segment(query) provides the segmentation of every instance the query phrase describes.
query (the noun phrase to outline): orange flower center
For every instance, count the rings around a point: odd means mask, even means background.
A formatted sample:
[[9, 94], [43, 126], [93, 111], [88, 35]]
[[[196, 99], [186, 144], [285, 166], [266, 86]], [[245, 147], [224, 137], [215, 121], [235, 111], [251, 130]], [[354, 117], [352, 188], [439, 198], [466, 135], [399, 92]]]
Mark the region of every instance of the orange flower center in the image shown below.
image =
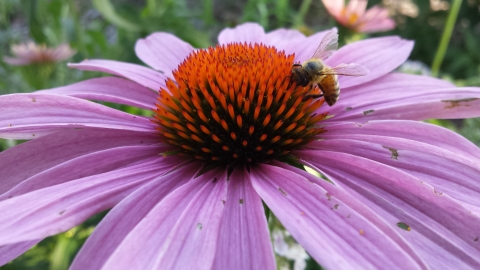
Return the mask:
[[166, 83], [167, 89], [161, 89], [154, 113], [154, 121], [163, 141], [178, 148], [174, 153], [203, 161], [208, 166], [225, 166], [230, 167], [250, 165], [288, 158], [289, 152], [313, 140], [315, 136], [324, 130], [315, 124], [325, 118], [326, 114], [317, 115], [313, 112], [323, 104], [323, 99], [304, 98], [312, 87], [298, 87], [290, 78], [294, 56], [263, 45], [229, 44], [192, 52], [173, 73], [175, 80], [169, 79]]

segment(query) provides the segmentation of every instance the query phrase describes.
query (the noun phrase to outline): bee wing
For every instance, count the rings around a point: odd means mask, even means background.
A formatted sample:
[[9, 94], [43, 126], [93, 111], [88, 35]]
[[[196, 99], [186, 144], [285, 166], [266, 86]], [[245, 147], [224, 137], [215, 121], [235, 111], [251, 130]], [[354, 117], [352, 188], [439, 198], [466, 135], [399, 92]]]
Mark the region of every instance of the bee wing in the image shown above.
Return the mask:
[[337, 29], [332, 29], [334, 30], [329, 31], [323, 38], [319, 46], [312, 57], [313, 58], [324, 60], [331, 56], [336, 49], [337, 51], [338, 45], [338, 38]]
[[339, 64], [338, 66], [324, 70], [321, 75], [335, 75], [354, 76], [364, 76], [370, 73], [369, 69], [363, 66], [353, 63], [349, 64]]

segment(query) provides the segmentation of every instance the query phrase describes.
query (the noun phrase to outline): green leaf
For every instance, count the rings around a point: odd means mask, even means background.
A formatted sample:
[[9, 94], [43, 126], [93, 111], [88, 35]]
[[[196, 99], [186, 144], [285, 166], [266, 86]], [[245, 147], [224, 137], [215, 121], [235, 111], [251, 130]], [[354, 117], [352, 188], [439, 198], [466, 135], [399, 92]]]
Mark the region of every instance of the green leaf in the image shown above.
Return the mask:
[[106, 20], [120, 28], [127, 30], [136, 32], [141, 30], [140, 27], [117, 14], [113, 6], [110, 1], [111, 0], [93, 0], [93, 3], [96, 9], [103, 15]]

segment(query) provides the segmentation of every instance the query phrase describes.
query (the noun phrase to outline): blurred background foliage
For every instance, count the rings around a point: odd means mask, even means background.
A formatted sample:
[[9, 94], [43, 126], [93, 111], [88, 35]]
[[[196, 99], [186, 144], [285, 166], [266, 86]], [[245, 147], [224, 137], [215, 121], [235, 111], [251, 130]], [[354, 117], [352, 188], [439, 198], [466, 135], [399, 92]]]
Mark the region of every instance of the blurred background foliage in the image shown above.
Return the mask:
[[[334, 19], [328, 15], [320, 0], [175, 0], [7, 0], [0, 0], [0, 53], [2, 57], [11, 55], [10, 49], [13, 44], [29, 41], [54, 47], [66, 42], [78, 52], [68, 61], [73, 62], [98, 58], [140, 63], [133, 50], [136, 40], [156, 31], [170, 32], [197, 47], [206, 47], [216, 43], [216, 37], [220, 30], [247, 21], [259, 22], [267, 31], [282, 27], [297, 29], [308, 35], [335, 26], [339, 27], [341, 44], [365, 38], [364, 34], [354, 33], [336, 24]], [[387, 8], [398, 25], [395, 29], [387, 32], [374, 34], [369, 36], [397, 35], [416, 41], [409, 63], [403, 67], [402, 71], [428, 75], [438, 47], [452, 3], [444, 0], [371, 0], [368, 7], [379, 4]], [[440, 69], [440, 77], [451, 81], [460, 86], [480, 86], [480, 0], [464, 0], [461, 4], [448, 49]], [[47, 238], [25, 254], [0, 269], [66, 269], [85, 240], [105, 213], [93, 217], [81, 225], [57, 236]], [[60, 86], [103, 75], [98, 73], [68, 69], [65, 61], [57, 63], [47, 72], [43, 72], [41, 66], [33, 70], [10, 65], [0, 60], [0, 94], [26, 92]], [[480, 146], [480, 119], [452, 120], [432, 120], [431, 122], [455, 130]], [[7, 149], [17, 142], [1, 140], [0, 149]], [[321, 269], [309, 260], [307, 264], [307, 269]]]

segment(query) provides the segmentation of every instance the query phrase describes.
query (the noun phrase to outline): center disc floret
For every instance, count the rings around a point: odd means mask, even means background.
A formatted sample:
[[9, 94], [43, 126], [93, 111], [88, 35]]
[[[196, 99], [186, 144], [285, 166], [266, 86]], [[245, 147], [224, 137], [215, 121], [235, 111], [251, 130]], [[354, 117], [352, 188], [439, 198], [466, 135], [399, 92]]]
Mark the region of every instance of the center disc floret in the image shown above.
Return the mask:
[[243, 44], [229, 44], [192, 52], [173, 72], [174, 80], [168, 79], [166, 83], [167, 89], [161, 89], [154, 113], [154, 121], [163, 141], [177, 147], [174, 153], [200, 160], [210, 166], [234, 166], [254, 164], [283, 158], [292, 150], [311, 141], [323, 130], [314, 124], [326, 117], [325, 113], [320, 115], [311, 114], [323, 104], [323, 99], [303, 99], [312, 86], [300, 87], [291, 81], [291, 72], [294, 56], [260, 44], [251, 45]]

